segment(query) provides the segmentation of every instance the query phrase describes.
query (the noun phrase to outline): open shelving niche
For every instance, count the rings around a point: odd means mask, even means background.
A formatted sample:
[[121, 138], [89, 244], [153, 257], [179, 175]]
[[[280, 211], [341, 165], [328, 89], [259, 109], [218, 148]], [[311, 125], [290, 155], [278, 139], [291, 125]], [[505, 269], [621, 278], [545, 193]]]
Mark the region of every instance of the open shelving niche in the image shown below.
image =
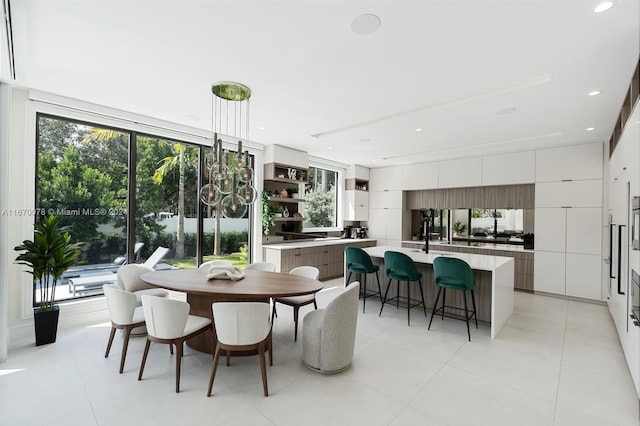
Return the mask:
[[[282, 206], [287, 209], [289, 213], [289, 217], [274, 217], [275, 226], [271, 228], [270, 235], [285, 234], [289, 232], [295, 233], [301, 231], [301, 225], [295, 224], [303, 222], [304, 206], [304, 193], [308, 169], [305, 169], [277, 163], [269, 163], [264, 165], [264, 190], [268, 190], [271, 194], [268, 198], [269, 205], [273, 208], [277, 206]], [[291, 170], [295, 170], [295, 179], [289, 178]], [[287, 190], [287, 197], [283, 196], [283, 190]], [[295, 192], [299, 195], [294, 197]]]

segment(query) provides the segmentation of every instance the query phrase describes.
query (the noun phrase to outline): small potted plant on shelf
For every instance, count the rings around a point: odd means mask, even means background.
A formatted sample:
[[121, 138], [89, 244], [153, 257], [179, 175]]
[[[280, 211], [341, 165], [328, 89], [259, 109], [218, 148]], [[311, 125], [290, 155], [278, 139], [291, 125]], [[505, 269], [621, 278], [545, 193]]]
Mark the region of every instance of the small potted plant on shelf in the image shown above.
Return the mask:
[[467, 226], [460, 221], [456, 221], [453, 225], [454, 236], [455, 235], [461, 235], [465, 233], [467, 228]]
[[274, 216], [277, 218], [283, 218], [284, 208], [282, 205], [278, 205], [273, 208], [274, 212]]
[[71, 238], [68, 232], [64, 232], [60, 228], [56, 217], [52, 215], [44, 218], [41, 222], [35, 224], [33, 240], [24, 240], [22, 245], [16, 246], [13, 250], [23, 252], [16, 257], [16, 263], [28, 266], [33, 277], [33, 283], [34, 289], [39, 289], [40, 302], [38, 307], [34, 309], [34, 322], [36, 342], [36, 346], [55, 342], [59, 315], [59, 306], [55, 304], [55, 293], [56, 287], [64, 272], [74, 265], [80, 253], [79, 247], [83, 243], [71, 243]]

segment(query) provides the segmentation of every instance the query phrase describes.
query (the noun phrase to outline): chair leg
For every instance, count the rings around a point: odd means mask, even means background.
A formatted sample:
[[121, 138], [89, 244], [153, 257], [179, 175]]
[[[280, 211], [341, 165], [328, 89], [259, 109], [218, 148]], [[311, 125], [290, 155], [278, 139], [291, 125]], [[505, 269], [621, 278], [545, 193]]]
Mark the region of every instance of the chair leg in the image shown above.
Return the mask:
[[176, 354], [177, 352], [176, 361], [176, 370], [175, 389], [176, 393], [179, 393], [180, 382], [181, 370], [181, 360], [183, 353], [183, 342], [184, 341], [180, 340], [176, 343]]
[[208, 388], [207, 397], [211, 396], [213, 384], [219, 360], [221, 350], [220, 343], [217, 343], [213, 361], [213, 365]]
[[132, 329], [133, 328], [129, 326], [125, 326], [123, 332], [124, 333], [123, 340], [123, 345], [120, 364], [119, 373], [122, 374], [123, 372], [128, 346], [130, 336]]
[[377, 285], [378, 285], [379, 294], [381, 302], [381, 304], [383, 300], [382, 297], [383, 297], [382, 294], [380, 282], [379, 277], [378, 271], [376, 270]]
[[271, 322], [273, 325], [274, 317], [277, 316], [276, 311], [276, 302], [274, 299], [273, 304], [273, 305], [271, 317]]
[[170, 354], [172, 355], [174, 354], [174, 350], [173, 349], [174, 345], [170, 343], [169, 344]]
[[363, 291], [363, 313], [365, 313], [365, 307], [367, 295], [367, 274], [362, 274], [362, 280], [364, 284]]
[[142, 378], [143, 373], [150, 345], [151, 341], [147, 339], [145, 346], [145, 347], [139, 373], [138, 380], [141, 380]]
[[231, 351], [227, 349], [226, 351], [225, 349], [226, 361], [226, 366], [229, 367], [230, 365], [230, 355]]
[[116, 328], [112, 326], [109, 338], [108, 343], [104, 357], [107, 358], [110, 352], [110, 351], [114, 337], [116, 332]]
[[350, 270], [346, 281], [345, 286], [346, 288], [349, 285], [352, 274], [352, 270], [351, 272]]
[[273, 347], [272, 338], [272, 334], [270, 331], [268, 339], [269, 361], [269, 365], [272, 366], [273, 366]]
[[399, 309], [400, 290], [400, 280], [397, 280], [397, 289], [396, 304], [396, 308]]
[[410, 281], [407, 281], [407, 314], [408, 326], [410, 326], [410, 314], [411, 306], [410, 287]]
[[298, 305], [294, 306], [294, 341], [297, 341], [298, 321], [299, 307]]
[[316, 309], [318, 309], [317, 303], [317, 300], [315, 298], [315, 294], [314, 297], [314, 301], [313, 299], [314, 309], [318, 310]]
[[478, 328], [477, 313], [475, 298], [474, 294], [474, 290], [472, 288], [471, 292], [473, 308], [473, 312], [475, 321], [476, 328]]
[[265, 356], [265, 345], [263, 341], [262, 343], [260, 343], [258, 347], [260, 363], [262, 379], [263, 383], [263, 387], [264, 397], [268, 396], [268, 389], [266, 369]]
[[445, 309], [446, 303], [446, 288], [441, 288], [443, 289], [442, 306], [442, 321], [444, 318]]
[[468, 310], [467, 303], [466, 290], [463, 290], [464, 309], [465, 311], [465, 320], [468, 333], [468, 338], [470, 342], [471, 340], [470, 336], [469, 321]]
[[432, 314], [429, 322], [428, 329], [429, 330], [432, 323], [433, 318], [436, 312], [436, 309], [438, 301], [439, 298], [442, 290], [442, 287], [438, 287], [438, 290], [432, 310]]
[[380, 317], [384, 306], [385, 302], [386, 304], [387, 297], [391, 283], [391, 279], [390, 278], [387, 287], [385, 291], [384, 298], [382, 299], [382, 303], [381, 308], [379, 314]]
[[418, 280], [421, 297], [425, 317], [427, 316], [425, 299], [424, 298], [424, 292], [422, 286], [421, 279]]

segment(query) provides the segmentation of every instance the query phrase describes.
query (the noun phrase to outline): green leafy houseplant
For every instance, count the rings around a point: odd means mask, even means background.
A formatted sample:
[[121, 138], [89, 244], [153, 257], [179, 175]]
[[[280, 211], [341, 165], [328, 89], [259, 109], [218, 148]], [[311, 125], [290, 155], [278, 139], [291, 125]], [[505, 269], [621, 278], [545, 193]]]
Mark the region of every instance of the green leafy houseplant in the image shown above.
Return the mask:
[[270, 191], [265, 189], [262, 193], [261, 197], [262, 207], [262, 227], [264, 235], [269, 235], [270, 231], [270, 228], [274, 226], [275, 222], [273, 217], [273, 213], [272, 209], [269, 204], [269, 197]]
[[38, 315], [56, 311], [55, 320], [55, 326], [53, 330], [53, 340], [44, 342], [49, 343], [55, 341], [55, 332], [57, 328], [58, 308], [55, 304], [55, 294], [56, 286], [65, 271], [74, 265], [80, 253], [79, 247], [82, 243], [71, 243], [71, 238], [68, 232], [61, 231], [56, 216], [48, 216], [34, 226], [34, 235], [33, 240], [24, 240], [22, 245], [16, 246], [13, 250], [23, 252], [16, 257], [16, 263], [28, 266], [33, 277], [34, 288], [39, 284], [40, 300], [39, 307], [34, 310], [36, 333], [36, 342], [38, 346], [39, 334], [38, 326], [39, 322]]
[[464, 224], [460, 221], [456, 221], [453, 225], [453, 229], [454, 233], [459, 234], [463, 234], [466, 230], [467, 228], [465, 224]]

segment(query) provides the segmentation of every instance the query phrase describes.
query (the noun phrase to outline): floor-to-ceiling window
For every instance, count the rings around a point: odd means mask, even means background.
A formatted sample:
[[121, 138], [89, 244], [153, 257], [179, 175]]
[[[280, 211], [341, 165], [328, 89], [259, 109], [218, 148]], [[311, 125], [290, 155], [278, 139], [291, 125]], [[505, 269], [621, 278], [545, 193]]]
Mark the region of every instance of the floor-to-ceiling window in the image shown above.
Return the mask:
[[338, 189], [337, 184], [339, 180], [339, 175], [337, 171], [314, 166], [309, 166], [308, 182], [305, 186], [305, 194], [304, 217], [303, 227], [305, 230], [320, 231], [334, 229], [337, 227], [338, 214]]
[[[160, 246], [171, 249], [158, 265], [163, 268], [195, 268], [200, 261], [223, 257], [243, 266], [247, 261], [250, 207], [242, 219], [216, 218], [215, 210], [199, 202], [200, 184], [206, 182], [202, 157], [208, 148], [196, 144], [89, 123], [43, 114], [37, 114], [37, 134], [36, 213], [36, 222], [41, 216], [54, 214], [68, 230], [74, 242], [83, 242], [81, 262], [66, 273], [56, 291], [56, 301], [103, 294], [99, 278], [116, 272], [121, 265], [129, 261], [142, 262]], [[69, 285], [69, 279], [96, 277], [96, 285]], [[34, 291], [34, 304], [39, 303], [38, 292]], [[135, 169], [130, 172], [128, 164], [135, 164]]]

